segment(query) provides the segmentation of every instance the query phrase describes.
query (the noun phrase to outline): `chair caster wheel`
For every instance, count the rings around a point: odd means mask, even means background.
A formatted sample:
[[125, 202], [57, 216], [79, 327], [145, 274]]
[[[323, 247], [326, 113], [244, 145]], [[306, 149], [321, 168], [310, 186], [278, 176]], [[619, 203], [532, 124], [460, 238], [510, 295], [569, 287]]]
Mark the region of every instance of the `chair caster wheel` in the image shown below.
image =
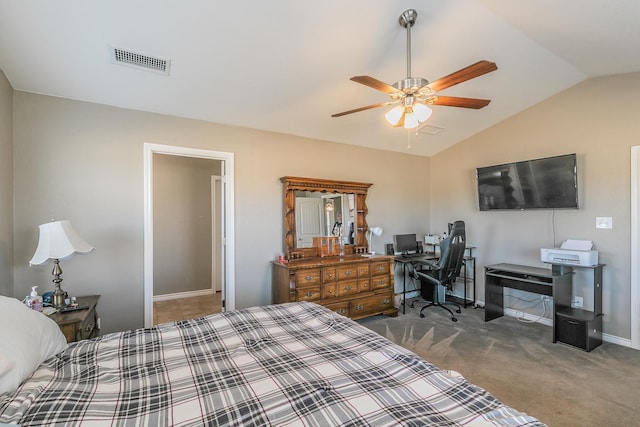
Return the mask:
[[457, 318], [453, 317], [450, 319], [454, 322], [457, 322], [459, 320]]
[[420, 318], [424, 318], [426, 316], [424, 314], [420, 313]]

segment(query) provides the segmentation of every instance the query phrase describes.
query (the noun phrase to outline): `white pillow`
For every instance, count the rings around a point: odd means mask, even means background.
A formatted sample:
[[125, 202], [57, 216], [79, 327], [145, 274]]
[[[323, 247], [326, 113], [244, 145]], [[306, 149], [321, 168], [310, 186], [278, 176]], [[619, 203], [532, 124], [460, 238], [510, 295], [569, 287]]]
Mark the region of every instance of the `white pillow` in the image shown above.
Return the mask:
[[57, 324], [45, 315], [29, 308], [15, 298], [0, 296], [0, 394], [13, 391], [44, 361], [67, 348], [67, 343], [65, 338]]

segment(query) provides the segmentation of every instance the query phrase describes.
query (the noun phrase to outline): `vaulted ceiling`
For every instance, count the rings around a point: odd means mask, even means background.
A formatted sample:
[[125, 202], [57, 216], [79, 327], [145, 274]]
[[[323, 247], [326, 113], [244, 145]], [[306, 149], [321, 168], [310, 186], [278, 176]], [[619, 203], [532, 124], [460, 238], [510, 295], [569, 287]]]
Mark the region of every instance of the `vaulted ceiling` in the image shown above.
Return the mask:
[[[0, 68], [16, 90], [105, 104], [374, 148], [430, 156], [585, 79], [597, 76], [640, 71], [640, 2], [636, 0], [348, 0], [301, 1], [297, 0], [108, 0], [0, 0]], [[330, 114], [389, 100], [385, 94], [348, 80], [355, 75], [368, 75], [390, 84], [407, 77], [406, 32], [398, 23], [399, 14], [410, 7], [419, 13], [412, 31], [411, 76], [435, 80], [482, 59], [496, 62], [498, 70], [442, 91], [442, 95], [491, 99], [490, 105], [480, 110], [435, 106], [426, 127], [411, 131], [392, 127], [384, 121], [384, 113], [391, 107], [373, 109], [337, 118]], [[113, 64], [110, 51], [112, 46], [170, 60], [169, 75]]]

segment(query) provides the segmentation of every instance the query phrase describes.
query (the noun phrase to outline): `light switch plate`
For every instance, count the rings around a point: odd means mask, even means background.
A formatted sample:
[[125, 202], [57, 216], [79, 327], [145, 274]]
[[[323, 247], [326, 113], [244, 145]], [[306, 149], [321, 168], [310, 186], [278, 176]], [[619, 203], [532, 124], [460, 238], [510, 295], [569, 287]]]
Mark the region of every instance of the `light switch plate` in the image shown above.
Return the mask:
[[601, 229], [612, 229], [612, 217], [596, 217], [596, 228]]

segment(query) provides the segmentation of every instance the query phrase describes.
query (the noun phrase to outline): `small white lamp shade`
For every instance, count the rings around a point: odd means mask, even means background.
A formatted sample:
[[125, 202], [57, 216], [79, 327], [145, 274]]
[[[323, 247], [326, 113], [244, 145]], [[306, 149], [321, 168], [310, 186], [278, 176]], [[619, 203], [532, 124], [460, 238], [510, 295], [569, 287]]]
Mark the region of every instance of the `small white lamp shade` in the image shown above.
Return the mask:
[[39, 240], [35, 253], [29, 263], [31, 265], [40, 265], [52, 260], [61, 259], [77, 253], [84, 254], [91, 252], [94, 248], [80, 237], [73, 228], [68, 220], [61, 220], [43, 224], [39, 226], [40, 233]]

